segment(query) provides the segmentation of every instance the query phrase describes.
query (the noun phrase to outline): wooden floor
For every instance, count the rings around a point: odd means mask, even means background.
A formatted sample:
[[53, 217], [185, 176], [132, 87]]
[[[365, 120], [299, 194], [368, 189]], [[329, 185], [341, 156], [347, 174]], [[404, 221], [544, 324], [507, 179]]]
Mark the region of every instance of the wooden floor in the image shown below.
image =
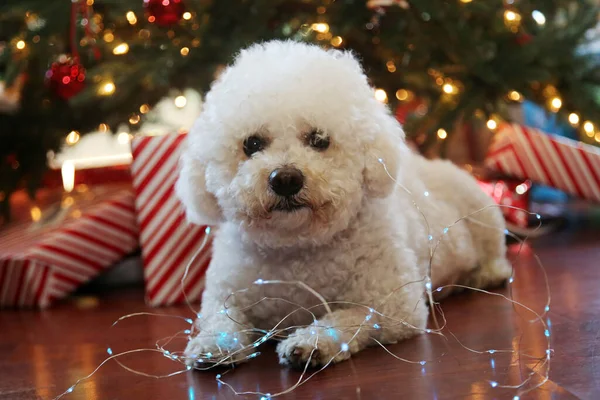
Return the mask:
[[[547, 339], [541, 324], [528, 322], [534, 315], [497, 296], [472, 293], [453, 297], [442, 303], [448, 326], [444, 332], [447, 339], [428, 334], [387, 348], [392, 352], [410, 360], [429, 360], [424, 367], [397, 360], [380, 348], [372, 348], [357, 355], [350, 361], [328, 368], [282, 399], [511, 399], [519, 392], [499, 386], [517, 385], [535, 370], [530, 383], [539, 382], [545, 374], [534, 357], [543, 357], [547, 348]], [[142, 317], [127, 320], [111, 329], [111, 324], [122, 315], [138, 311], [147, 311], [140, 288], [100, 296], [73, 299], [47, 311], [0, 311], [0, 399], [52, 399], [91, 372], [106, 358], [108, 346], [114, 353], [140, 348], [153, 348], [156, 341], [186, 327], [185, 321], [170, 318]], [[539, 312], [543, 311], [547, 297], [542, 270], [535, 263], [533, 248], [538, 253], [545, 267], [552, 293], [551, 308], [547, 316], [552, 352], [549, 380], [538, 390], [520, 395], [520, 399], [600, 399], [600, 236], [597, 232], [567, 231], [552, 237], [546, 237], [525, 248], [515, 264], [516, 274], [511, 286], [513, 298]], [[135, 375], [110, 361], [63, 399], [155, 399], [177, 400], [261, 398], [256, 395], [237, 397], [227, 386], [216, 383], [217, 372], [238, 391], [280, 392], [293, 385], [300, 373], [278, 365], [272, 345], [266, 344], [258, 358], [231, 371], [187, 372], [170, 378], [156, 379]], [[167, 374], [182, 367], [157, 353], [147, 352], [121, 358], [128, 366], [153, 374]], [[174, 315], [191, 316], [184, 307], [155, 310]], [[452, 335], [466, 346], [485, 353], [478, 354], [465, 350]], [[486, 353], [488, 349], [509, 350], [508, 353]], [[171, 348], [183, 347], [184, 342], [175, 342]], [[499, 292], [509, 295], [508, 289]]]

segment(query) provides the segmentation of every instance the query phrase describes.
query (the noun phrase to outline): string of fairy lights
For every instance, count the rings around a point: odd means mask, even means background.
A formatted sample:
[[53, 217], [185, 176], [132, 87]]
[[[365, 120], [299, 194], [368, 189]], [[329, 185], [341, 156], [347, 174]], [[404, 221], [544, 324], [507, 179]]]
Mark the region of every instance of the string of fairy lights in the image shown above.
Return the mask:
[[[225, 379], [234, 369], [216, 374], [215, 378], [218, 383], [230, 389], [234, 394], [242, 396], [254, 395], [261, 400], [268, 400], [291, 392], [311, 379], [329, 366], [338, 355], [349, 351], [349, 346], [362, 330], [376, 330], [400, 324], [410, 327], [427, 335], [437, 335], [450, 341], [445, 332], [463, 349], [469, 353], [490, 356], [492, 369], [496, 369], [494, 354], [511, 354], [513, 359], [527, 360], [529, 372], [519, 378], [519, 382], [501, 382], [497, 380], [486, 380], [492, 389], [514, 390], [513, 400], [518, 400], [526, 394], [540, 387], [549, 380], [550, 364], [552, 355], [550, 321], [544, 319], [550, 310], [550, 290], [547, 275], [539, 258], [534, 253], [534, 258], [543, 275], [543, 284], [547, 294], [542, 311], [515, 300], [512, 293], [513, 274], [509, 280], [508, 295], [463, 285], [451, 284], [435, 288], [431, 284], [431, 269], [437, 250], [453, 227], [467, 220], [491, 229], [500, 229], [479, 221], [476, 216], [494, 207], [518, 208], [509, 206], [489, 205], [462, 217], [437, 232], [433, 232], [424, 212], [426, 206], [425, 201], [435, 201], [428, 191], [417, 197], [391, 176], [383, 159], [379, 158], [379, 162], [389, 176], [403, 193], [410, 197], [413, 205], [419, 212], [427, 229], [427, 235], [424, 239], [429, 245], [429, 260], [427, 274], [417, 281], [408, 282], [389, 293], [380, 304], [374, 305], [343, 301], [327, 302], [323, 296], [303, 282], [272, 280], [257, 278], [251, 287], [258, 288], [268, 285], [293, 285], [309, 292], [320, 302], [312, 307], [305, 307], [283, 298], [264, 297], [241, 310], [231, 306], [234, 297], [251, 289], [243, 288], [230, 293], [219, 313], [226, 315], [240, 327], [237, 332], [216, 332], [202, 325], [207, 316], [199, 313], [188, 300], [184, 288], [188, 273], [195, 260], [210, 242], [211, 228], [206, 228], [206, 235], [195, 254], [185, 267], [180, 283], [192, 317], [143, 312], [126, 315], [114, 322], [113, 327], [124, 320], [142, 315], [181, 320], [189, 324], [188, 328], [156, 341], [154, 348], [133, 349], [116, 354], [109, 346], [106, 351], [109, 356], [95, 369], [55, 398], [57, 400], [73, 392], [78, 385], [91, 377], [108, 362], [113, 360], [128, 371], [145, 377], [164, 378], [182, 374], [193, 369], [205, 371], [253, 359], [261, 355], [259, 348], [264, 342], [284, 339], [292, 331], [306, 326], [281, 327], [287, 319], [295, 313], [306, 312], [312, 315], [313, 323], [309, 325], [311, 335], [315, 336], [314, 347], [305, 366], [296, 382], [283, 390], [275, 393], [237, 389]], [[510, 348], [478, 349], [467, 346], [447, 328], [447, 320], [439, 303], [435, 301], [434, 293], [458, 288], [498, 298], [511, 304], [513, 311], [522, 321], [539, 327], [546, 342], [543, 354], [531, 354], [532, 350], [520, 351], [520, 343]], [[378, 311], [394, 294], [407, 285], [424, 285], [434, 326], [423, 329], [410, 325], [407, 321], [409, 316], [399, 319], [388, 316]], [[261, 303], [270, 301], [279, 301], [295, 307], [269, 331], [249, 327], [236, 320], [234, 311], [244, 312]], [[164, 375], [154, 375], [128, 367], [118, 359], [123, 356], [142, 352], [157, 353], [185, 367]], [[323, 306], [328, 314], [336, 306], [351, 306], [365, 308], [366, 314], [363, 322], [355, 326], [321, 326], [313, 310]], [[197, 336], [210, 337], [216, 342], [219, 354], [210, 352], [186, 356], [181, 350], [174, 351], [165, 348], [177, 338], [190, 340]], [[339, 351], [316, 370], [308, 370], [319, 344], [319, 339], [327, 336], [339, 343]], [[376, 339], [372, 339], [374, 344], [384, 349], [390, 356], [399, 361], [419, 365], [424, 370], [429, 363], [439, 360], [444, 354], [432, 359], [408, 359], [397, 355]], [[519, 242], [516, 254], [517, 259], [527, 242], [504, 230], [505, 234], [510, 236]], [[348, 341], [342, 342], [339, 334], [340, 330], [354, 332]], [[245, 345], [239, 338], [243, 336], [255, 338]], [[541, 215], [522, 210], [538, 219], [541, 227]], [[522, 312], [532, 315], [533, 319], [526, 319]]]

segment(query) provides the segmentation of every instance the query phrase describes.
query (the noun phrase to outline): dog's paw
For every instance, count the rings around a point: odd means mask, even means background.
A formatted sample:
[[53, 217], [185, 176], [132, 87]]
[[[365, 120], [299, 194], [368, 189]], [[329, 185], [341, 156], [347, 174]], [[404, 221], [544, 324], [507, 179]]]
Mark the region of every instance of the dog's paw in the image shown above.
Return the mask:
[[498, 258], [485, 263], [470, 274], [464, 283], [466, 286], [484, 289], [487, 288], [494, 288], [500, 286], [508, 280], [512, 274], [512, 266], [505, 258]]
[[187, 365], [198, 368], [203, 368], [218, 365], [225, 365], [241, 363], [247, 360], [247, 356], [253, 352], [245, 346], [247, 341], [245, 335], [231, 334], [223, 334], [213, 335], [201, 334], [190, 339], [184, 352], [185, 359]]
[[303, 369], [307, 364], [312, 368], [323, 366], [330, 363], [336, 363], [350, 358], [351, 352], [350, 345], [340, 342], [337, 334], [329, 334], [327, 330], [309, 327], [297, 330], [289, 337], [278, 344], [277, 349], [280, 363], [284, 365], [289, 365], [293, 367]]

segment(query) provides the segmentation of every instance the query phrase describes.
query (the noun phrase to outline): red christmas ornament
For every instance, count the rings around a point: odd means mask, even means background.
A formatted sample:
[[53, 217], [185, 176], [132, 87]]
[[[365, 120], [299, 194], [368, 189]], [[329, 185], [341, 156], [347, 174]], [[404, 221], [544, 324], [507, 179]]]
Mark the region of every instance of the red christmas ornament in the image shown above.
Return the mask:
[[168, 26], [176, 24], [182, 19], [184, 12], [184, 6], [182, 0], [144, 0], [144, 6], [148, 15], [148, 22], [155, 23], [160, 26]]
[[47, 83], [53, 93], [64, 100], [68, 100], [80, 92], [85, 87], [85, 70], [76, 57], [62, 57], [62, 59], [52, 64], [50, 69], [46, 73], [46, 77]]
[[521, 34], [516, 37], [516, 42], [521, 46], [523, 46], [529, 43], [533, 40], [533, 36], [529, 34], [528, 34], [525, 33]]

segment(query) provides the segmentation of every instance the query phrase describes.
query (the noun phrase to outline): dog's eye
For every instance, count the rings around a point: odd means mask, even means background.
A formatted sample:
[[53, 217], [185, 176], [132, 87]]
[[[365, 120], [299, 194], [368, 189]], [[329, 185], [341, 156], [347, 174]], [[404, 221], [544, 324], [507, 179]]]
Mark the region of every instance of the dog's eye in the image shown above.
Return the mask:
[[330, 140], [328, 136], [327, 136], [322, 132], [318, 130], [314, 130], [308, 134], [307, 139], [307, 144], [316, 150], [320, 151], [324, 151], [328, 148], [330, 144]]
[[247, 138], [246, 138], [243, 144], [244, 153], [249, 157], [250, 157], [255, 153], [263, 150], [266, 146], [266, 140], [257, 135], [253, 135]]

